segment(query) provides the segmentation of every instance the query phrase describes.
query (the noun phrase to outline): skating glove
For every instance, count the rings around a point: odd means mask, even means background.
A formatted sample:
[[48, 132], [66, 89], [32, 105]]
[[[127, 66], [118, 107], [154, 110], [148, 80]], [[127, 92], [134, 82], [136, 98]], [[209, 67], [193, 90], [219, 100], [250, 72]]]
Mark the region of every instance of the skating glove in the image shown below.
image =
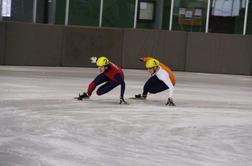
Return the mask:
[[97, 57], [90, 57], [91, 64], [92, 63], [96, 63], [97, 59]]
[[125, 98], [120, 98], [120, 100], [119, 104], [127, 104], [127, 102], [123, 99]]
[[85, 98], [89, 98], [89, 96], [85, 91], [83, 94], [79, 94], [79, 97], [76, 99], [81, 100]]
[[175, 106], [175, 103], [174, 103], [172, 98], [170, 96], [167, 101], [166, 105], [171, 106]]
[[138, 60], [141, 62], [145, 61], [144, 60], [144, 58], [139, 58]]

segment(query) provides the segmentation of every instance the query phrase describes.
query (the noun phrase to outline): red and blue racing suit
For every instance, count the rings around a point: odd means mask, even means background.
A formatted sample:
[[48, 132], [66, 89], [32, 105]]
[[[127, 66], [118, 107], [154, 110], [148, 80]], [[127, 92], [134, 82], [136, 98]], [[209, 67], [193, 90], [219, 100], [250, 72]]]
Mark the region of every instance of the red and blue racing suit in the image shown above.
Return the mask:
[[110, 91], [119, 85], [121, 85], [121, 89], [120, 98], [123, 98], [124, 96], [125, 89], [124, 74], [122, 70], [117, 66], [114, 64], [110, 62], [110, 64], [109, 65], [105, 67], [105, 71], [100, 74], [89, 84], [87, 92], [90, 96], [94, 90], [95, 90], [96, 86], [101, 85], [99, 84], [106, 83], [99, 87], [97, 91], [97, 95], [102, 95]]

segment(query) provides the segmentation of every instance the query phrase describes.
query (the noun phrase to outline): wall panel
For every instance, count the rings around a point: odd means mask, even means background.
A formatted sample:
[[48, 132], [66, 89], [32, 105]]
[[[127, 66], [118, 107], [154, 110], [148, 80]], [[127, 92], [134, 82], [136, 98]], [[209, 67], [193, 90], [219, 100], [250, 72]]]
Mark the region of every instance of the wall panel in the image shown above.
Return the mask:
[[56, 66], [60, 66], [61, 64], [62, 45], [63, 37], [63, 33], [64, 27], [60, 26], [37, 24], [9, 23], [7, 25], [7, 29], [6, 33], [7, 37], [6, 46], [6, 54], [5, 63], [9, 65], [35, 65]]
[[138, 30], [129, 29], [125, 30], [124, 37], [123, 60], [123, 68], [130, 68], [141, 69], [145, 66], [137, 61], [139, 57], [150, 56], [155, 57], [165, 64], [166, 64], [174, 70], [178, 70], [183, 71], [185, 70], [186, 48], [186, 42], [187, 32], [174, 32], [158, 30]]
[[5, 52], [5, 25], [7, 25], [3, 22], [0, 22], [0, 65], [4, 64], [4, 57], [5, 55], [4, 56]]
[[212, 73], [237, 74], [252, 75], [252, 35], [240, 35], [186, 32], [180, 32], [161, 30], [131, 29], [103, 28], [76, 26], [64, 26], [39, 24], [4, 22], [0, 22], [0, 64], [13, 65], [67, 66], [90, 67], [96, 67], [95, 64], [91, 64], [89, 58], [93, 56], [106, 56], [113, 62], [124, 68], [133, 69], [144, 69], [144, 64], [138, 61], [139, 57], [150, 56], [155, 57], [175, 71], [203, 72]]
[[189, 33], [188, 35], [187, 50], [186, 71], [199, 72], [215, 73], [232, 74], [243, 74], [247, 75], [251, 74], [251, 64], [252, 42], [252, 36], [235, 35], [225, 34], [217, 34], [207, 33], [209, 34], [201, 33]]
[[97, 57], [104, 56], [108, 57], [111, 61], [121, 66], [122, 62], [122, 53], [123, 31], [119, 29], [108, 29], [104, 28], [100, 29], [101, 28], [76, 27], [72, 26], [67, 28], [65, 36], [63, 66], [79, 66], [92, 67], [96, 67], [95, 65], [90, 63], [90, 57], [95, 56]]

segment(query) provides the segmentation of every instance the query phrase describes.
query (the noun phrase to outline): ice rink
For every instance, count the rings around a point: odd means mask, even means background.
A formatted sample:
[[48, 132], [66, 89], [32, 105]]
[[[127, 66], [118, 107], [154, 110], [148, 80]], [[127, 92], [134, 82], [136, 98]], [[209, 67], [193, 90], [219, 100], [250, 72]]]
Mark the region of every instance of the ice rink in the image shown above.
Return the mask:
[[120, 87], [103, 96], [98, 96], [94, 93], [88, 101], [77, 101], [73, 99], [81, 90], [85, 90], [89, 84], [98, 73], [97, 69], [93, 68], [49, 67], [0, 66], [0, 166], [252, 166], [252, 76], [175, 72], [177, 79], [176, 89], [174, 93], [174, 100], [177, 107], [166, 107], [167, 91], [157, 94], [150, 95], [146, 101], [135, 101], [126, 99], [137, 93], [141, 93], [143, 84], [148, 77], [147, 71], [141, 70], [125, 70], [126, 80], [126, 87], [125, 98], [130, 105], [118, 105]]

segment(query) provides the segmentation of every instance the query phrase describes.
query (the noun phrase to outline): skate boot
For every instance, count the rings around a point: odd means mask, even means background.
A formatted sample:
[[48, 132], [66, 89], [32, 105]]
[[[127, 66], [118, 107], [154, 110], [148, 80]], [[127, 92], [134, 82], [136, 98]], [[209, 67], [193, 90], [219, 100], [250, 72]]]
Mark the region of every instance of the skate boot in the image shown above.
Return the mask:
[[137, 99], [142, 99], [142, 100], [146, 99], [147, 95], [136, 94], [135, 97]]
[[77, 96], [76, 98], [77, 100], [81, 100], [86, 99], [90, 97], [85, 91], [83, 94], [79, 94], [78, 98]]

